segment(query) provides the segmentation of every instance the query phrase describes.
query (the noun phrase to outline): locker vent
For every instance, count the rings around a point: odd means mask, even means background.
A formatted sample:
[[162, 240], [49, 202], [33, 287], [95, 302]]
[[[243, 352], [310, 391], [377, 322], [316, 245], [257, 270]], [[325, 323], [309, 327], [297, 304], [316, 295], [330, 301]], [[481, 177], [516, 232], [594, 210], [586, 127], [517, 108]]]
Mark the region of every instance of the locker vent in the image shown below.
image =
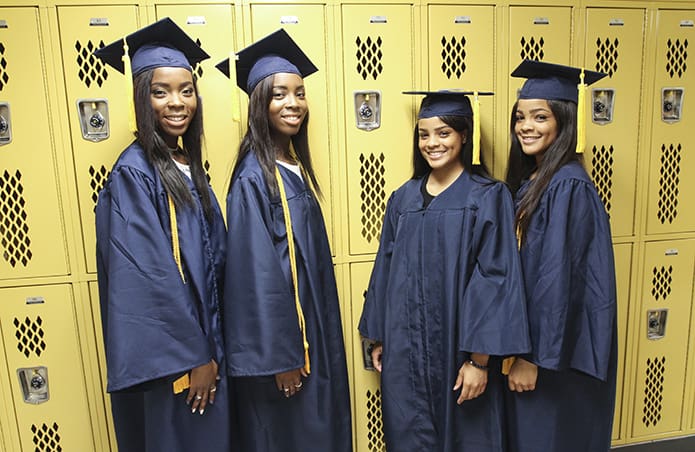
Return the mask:
[[13, 176], [6, 170], [0, 179], [0, 243], [3, 249], [3, 258], [14, 268], [18, 263], [26, 267], [33, 256], [30, 247], [31, 241], [28, 233], [29, 229], [25, 207], [26, 202], [23, 196], [24, 189], [21, 183], [21, 174], [18, 169]]
[[16, 348], [28, 358], [34, 352], [38, 358], [46, 348], [46, 344], [44, 340], [45, 333], [42, 328], [42, 321], [41, 317], [37, 317], [35, 321], [27, 317], [25, 317], [24, 321], [20, 321], [18, 318], [14, 318], [13, 323], [15, 327], [15, 336], [18, 340]]
[[93, 54], [94, 51], [105, 46], [104, 41], [100, 41], [97, 47], [90, 39], [85, 46], [76, 40], [75, 48], [77, 52], [77, 64], [79, 68], [78, 75], [81, 81], [89, 88], [94, 81], [100, 88], [108, 77], [108, 73], [104, 64], [97, 58]]
[[614, 150], [613, 146], [601, 146], [599, 150], [598, 146], [593, 146], [592, 169], [591, 175], [600, 197], [608, 213], [610, 214], [612, 193], [613, 166], [614, 162], [613, 156]]
[[538, 61], [542, 61], [544, 57], [544, 52], [543, 48], [544, 44], [544, 40], [541, 36], [539, 39], [532, 37], [529, 39], [522, 37], [520, 42], [521, 46], [521, 50], [520, 55], [522, 60], [527, 59]]
[[35, 445], [34, 452], [60, 452], [63, 450], [60, 444], [61, 437], [58, 432], [59, 427], [57, 423], [54, 422], [51, 426], [44, 424], [37, 426], [36, 424], [32, 424], [31, 429], [33, 436], [33, 442]]
[[211, 166], [208, 160], [204, 160], [203, 163], [203, 167], [206, 177], [208, 184], [212, 183], [211, 182], [211, 177], [209, 173], [209, 171]]
[[672, 79], [676, 75], [681, 78], [687, 67], [686, 63], [688, 42], [686, 38], [682, 42], [677, 38], [674, 43], [670, 38], [667, 42], [667, 51], [666, 60], [667, 58], [666, 71]]
[[659, 299], [665, 300], [671, 294], [672, 272], [672, 265], [667, 268], [662, 266], [660, 269], [655, 267], [653, 269], [652, 289], [651, 293], [655, 300], [659, 302]]
[[647, 365], [645, 382], [643, 414], [642, 422], [647, 427], [654, 426], [661, 420], [661, 416], [663, 397], [665, 366], [666, 357], [647, 359]]
[[675, 145], [662, 145], [661, 150], [659, 188], [659, 196], [657, 216], [662, 225], [666, 222], [673, 223], [678, 213], [677, 209], [678, 205], [679, 191], [679, 179], [681, 156], [681, 144]]
[[[203, 74], [203, 70], [202, 66], [199, 61], [193, 69], [193, 72], [199, 81], [202, 78]], [[201, 42], [200, 39], [196, 38], [195, 42], [202, 48], [203, 47]]]
[[385, 208], [386, 196], [385, 187], [386, 181], [384, 176], [386, 170], [384, 165], [385, 155], [382, 153], [377, 156], [374, 153], [367, 156], [360, 154], [360, 162], [361, 210], [362, 236], [370, 243], [372, 239], [379, 240]]
[[381, 394], [380, 390], [378, 389], [373, 392], [367, 389], [366, 396], [367, 420], [367, 428], [368, 450], [371, 452], [379, 452], [386, 451], [386, 446], [384, 437], [382, 417]]
[[596, 71], [607, 73], [609, 77], [612, 77], [615, 72], [617, 72], [618, 66], [617, 62], [618, 58], [618, 48], [619, 42], [616, 37], [612, 43], [608, 37], [603, 41], [599, 38], [597, 38], [596, 45], [597, 46], [596, 55], [597, 62], [595, 67]]
[[383, 54], [381, 50], [382, 42], [381, 36], [374, 40], [369, 36], [364, 42], [360, 37], [357, 37], [356, 42], [357, 50], [356, 54], [357, 60], [357, 72], [365, 81], [369, 75], [375, 80], [376, 80], [383, 70], [383, 66], [381, 62]]
[[454, 74], [458, 80], [466, 69], [465, 59], [466, 55], [465, 47], [466, 41], [463, 36], [459, 39], [453, 36], [449, 40], [444, 35], [441, 39], [442, 49], [441, 53], [442, 59], [441, 69], [444, 74], [450, 80]]
[[0, 41], [0, 91], [2, 91], [7, 84], [9, 80], [9, 76], [7, 72], [7, 61], [4, 56], [5, 50], [4, 44]]
[[103, 165], [98, 168], [90, 165], [89, 169], [90, 179], [90, 186], [92, 190], [91, 198], [94, 204], [94, 208], [96, 208], [96, 204], [98, 200], [98, 196], [104, 185], [110, 173], [110, 171]]

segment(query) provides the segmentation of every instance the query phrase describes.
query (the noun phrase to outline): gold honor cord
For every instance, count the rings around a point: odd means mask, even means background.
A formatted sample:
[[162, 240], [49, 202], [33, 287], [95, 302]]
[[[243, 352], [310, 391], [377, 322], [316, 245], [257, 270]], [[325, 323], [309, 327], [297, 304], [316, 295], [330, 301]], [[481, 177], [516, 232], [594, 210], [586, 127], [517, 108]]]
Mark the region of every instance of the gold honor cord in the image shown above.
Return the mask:
[[168, 193], [168, 198], [170, 213], [170, 225], [172, 240], [172, 246], [173, 256], [180, 274], [183, 282], [186, 283], [184, 273], [182, 268], [180, 248], [179, 243], [179, 239], [177, 227], [176, 210], [172, 197]]
[[310, 372], [309, 344], [306, 338], [306, 330], [305, 321], [302, 308], [300, 303], [298, 283], [296, 259], [293, 234], [289, 208], [283, 181], [279, 170], [276, 165], [275, 174], [281, 196], [281, 200], [287, 236], [290, 266], [294, 288], [294, 296], [299, 325], [300, 330], [302, 334], [303, 344], [305, 355], [305, 364], [304, 369], [308, 375]]

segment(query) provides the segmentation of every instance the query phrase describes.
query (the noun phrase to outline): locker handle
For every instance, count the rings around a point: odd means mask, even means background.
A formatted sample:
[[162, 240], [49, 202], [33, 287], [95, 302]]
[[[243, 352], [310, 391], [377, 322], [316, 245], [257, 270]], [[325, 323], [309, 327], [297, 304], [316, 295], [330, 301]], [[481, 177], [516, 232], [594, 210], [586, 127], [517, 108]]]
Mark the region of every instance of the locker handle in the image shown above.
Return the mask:
[[668, 309], [656, 309], [647, 311], [647, 338], [650, 340], [656, 340], [665, 338]]

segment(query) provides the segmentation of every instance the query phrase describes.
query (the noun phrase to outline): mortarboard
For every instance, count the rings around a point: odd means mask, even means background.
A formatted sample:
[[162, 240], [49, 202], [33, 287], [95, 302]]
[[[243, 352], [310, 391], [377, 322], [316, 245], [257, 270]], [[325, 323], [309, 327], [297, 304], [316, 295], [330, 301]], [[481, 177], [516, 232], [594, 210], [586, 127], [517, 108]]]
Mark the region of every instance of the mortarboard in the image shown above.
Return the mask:
[[582, 153], [585, 146], [585, 117], [586, 111], [585, 88], [606, 76], [607, 74], [569, 66], [530, 60], [523, 60], [511, 74], [512, 77], [527, 78], [518, 95], [518, 99], [536, 99], [569, 101], [577, 104], [577, 138], [576, 153]]
[[[453, 90], [439, 90], [437, 91], [406, 91], [402, 94], [419, 95], [425, 95], [422, 101], [418, 114], [418, 119], [445, 116], [460, 116], [473, 118], [473, 135], [472, 139], [473, 149], [472, 163], [477, 165], [480, 164], [480, 130], [479, 107], [478, 96], [494, 95], [490, 92], [465, 91]], [[474, 95], [474, 102], [472, 106], [468, 95]]]

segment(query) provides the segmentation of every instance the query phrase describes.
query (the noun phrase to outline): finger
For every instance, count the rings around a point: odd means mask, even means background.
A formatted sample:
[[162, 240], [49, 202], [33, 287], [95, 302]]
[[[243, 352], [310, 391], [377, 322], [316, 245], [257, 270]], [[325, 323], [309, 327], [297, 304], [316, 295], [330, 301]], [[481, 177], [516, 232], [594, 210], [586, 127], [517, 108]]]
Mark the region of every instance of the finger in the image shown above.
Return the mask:
[[463, 376], [459, 373], [455, 382], [453, 389], [455, 391], [462, 387], [463, 381]]
[[308, 378], [308, 374], [305, 369], [305, 368], [301, 368], [300, 371], [301, 375], [306, 378], [307, 376]]
[[208, 393], [206, 392], [207, 393], [203, 393], [202, 397], [198, 406], [198, 411], [200, 415], [203, 415], [208, 402]]
[[210, 404], [214, 404], [215, 399], [216, 395], [217, 388], [218, 387], [214, 386], [209, 390], [208, 395], [208, 400]]
[[198, 409], [200, 405], [203, 398], [203, 396], [199, 394], [195, 394], [193, 397], [191, 405], [191, 413], [195, 413]]

